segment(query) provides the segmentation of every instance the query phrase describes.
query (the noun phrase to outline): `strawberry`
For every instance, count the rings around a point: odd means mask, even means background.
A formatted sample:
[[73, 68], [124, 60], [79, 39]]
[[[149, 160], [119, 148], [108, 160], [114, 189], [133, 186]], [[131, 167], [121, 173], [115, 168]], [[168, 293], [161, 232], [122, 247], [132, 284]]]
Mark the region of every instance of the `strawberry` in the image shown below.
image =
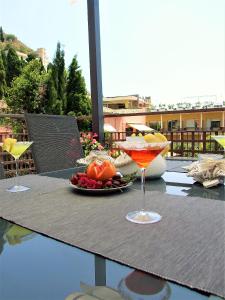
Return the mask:
[[105, 183], [105, 187], [112, 187], [112, 181], [108, 181]]
[[82, 187], [87, 187], [87, 183], [85, 178], [84, 177], [80, 177], [82, 178], [78, 180], [78, 185]]
[[96, 183], [96, 187], [97, 189], [101, 189], [103, 186], [103, 182], [101, 181], [97, 181]]
[[78, 182], [78, 177], [74, 175], [70, 180], [72, 184], [76, 185]]
[[88, 189], [95, 189], [96, 187], [96, 181], [88, 178], [85, 178], [86, 185]]
[[87, 189], [96, 189], [96, 185], [95, 184], [93, 185], [87, 185]]
[[85, 173], [79, 172], [75, 175], [78, 177], [87, 177], [87, 174]]

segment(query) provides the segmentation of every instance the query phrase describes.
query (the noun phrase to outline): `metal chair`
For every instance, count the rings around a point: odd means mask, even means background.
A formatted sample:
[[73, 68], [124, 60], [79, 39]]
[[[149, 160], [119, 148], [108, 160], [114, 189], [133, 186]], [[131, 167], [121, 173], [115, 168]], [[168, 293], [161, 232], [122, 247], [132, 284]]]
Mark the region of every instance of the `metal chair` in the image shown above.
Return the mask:
[[4, 179], [5, 177], [4, 167], [2, 163], [0, 161], [0, 179]]
[[28, 132], [29, 140], [33, 141], [32, 148], [32, 153], [37, 172], [40, 173], [70, 168], [76, 166], [76, 160], [82, 157], [83, 155], [77, 123], [75, 118], [71, 116], [47, 115], [25, 113], [25, 118]]

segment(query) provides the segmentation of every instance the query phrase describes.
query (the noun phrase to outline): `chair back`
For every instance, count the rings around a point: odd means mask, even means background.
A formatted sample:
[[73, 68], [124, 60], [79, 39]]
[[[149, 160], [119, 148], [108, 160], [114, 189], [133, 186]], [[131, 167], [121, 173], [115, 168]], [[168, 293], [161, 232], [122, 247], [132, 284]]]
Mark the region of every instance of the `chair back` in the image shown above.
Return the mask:
[[4, 179], [5, 177], [4, 167], [2, 163], [0, 161], [0, 179]]
[[70, 168], [76, 166], [76, 160], [82, 157], [83, 155], [80, 139], [80, 135], [75, 117], [70, 116], [48, 115], [34, 114], [26, 113], [25, 118], [28, 132], [29, 140], [33, 141], [32, 148], [32, 153], [36, 169], [38, 173], [53, 171]]

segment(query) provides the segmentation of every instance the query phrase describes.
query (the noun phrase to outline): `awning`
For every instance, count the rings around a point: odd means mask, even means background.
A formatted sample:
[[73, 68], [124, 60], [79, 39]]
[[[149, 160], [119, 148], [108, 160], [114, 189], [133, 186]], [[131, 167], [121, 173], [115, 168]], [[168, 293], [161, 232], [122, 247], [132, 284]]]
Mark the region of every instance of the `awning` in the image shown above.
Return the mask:
[[104, 124], [104, 132], [117, 132], [117, 130], [110, 124]]
[[130, 123], [126, 124], [130, 127], [131, 127], [139, 131], [143, 131], [150, 132], [155, 130], [143, 124]]

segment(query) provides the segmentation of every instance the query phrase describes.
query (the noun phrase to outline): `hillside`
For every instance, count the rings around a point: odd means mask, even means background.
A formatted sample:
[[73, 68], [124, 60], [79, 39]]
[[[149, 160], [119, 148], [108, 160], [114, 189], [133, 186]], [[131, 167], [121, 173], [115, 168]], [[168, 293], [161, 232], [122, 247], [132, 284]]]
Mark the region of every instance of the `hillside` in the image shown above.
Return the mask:
[[35, 51], [33, 51], [33, 50], [19, 40], [16, 36], [12, 34], [8, 34], [4, 33], [4, 37], [5, 41], [3, 42], [0, 41], [0, 50], [5, 49], [7, 49], [8, 46], [12, 46], [15, 50], [23, 53], [28, 54]]

